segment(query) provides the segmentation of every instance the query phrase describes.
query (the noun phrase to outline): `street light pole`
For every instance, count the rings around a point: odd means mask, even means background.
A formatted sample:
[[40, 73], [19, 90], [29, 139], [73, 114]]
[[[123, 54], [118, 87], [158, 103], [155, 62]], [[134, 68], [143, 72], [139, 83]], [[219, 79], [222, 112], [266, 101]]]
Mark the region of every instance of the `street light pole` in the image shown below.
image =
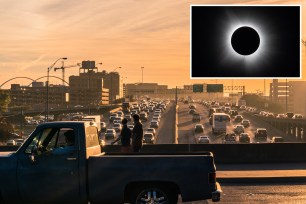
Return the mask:
[[143, 83], [143, 71], [144, 67], [141, 67], [142, 71], [142, 85]]
[[67, 59], [65, 56], [64, 58], [60, 58], [55, 61], [50, 67], [48, 67], [47, 71], [47, 75], [46, 90], [47, 88], [46, 93], [47, 97], [46, 102], [46, 108], [45, 113], [46, 111], [45, 120], [47, 122], [48, 122], [49, 114], [49, 73], [57, 62], [60, 60], [67, 60]]

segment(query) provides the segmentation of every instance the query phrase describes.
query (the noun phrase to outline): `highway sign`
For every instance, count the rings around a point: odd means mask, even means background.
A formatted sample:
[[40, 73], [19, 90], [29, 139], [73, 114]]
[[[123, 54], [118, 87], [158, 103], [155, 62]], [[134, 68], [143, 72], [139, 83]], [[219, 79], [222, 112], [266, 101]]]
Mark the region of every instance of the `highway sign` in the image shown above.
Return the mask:
[[207, 84], [207, 92], [223, 92], [223, 84]]
[[193, 84], [193, 90], [194, 94], [196, 92], [203, 92], [203, 84]]

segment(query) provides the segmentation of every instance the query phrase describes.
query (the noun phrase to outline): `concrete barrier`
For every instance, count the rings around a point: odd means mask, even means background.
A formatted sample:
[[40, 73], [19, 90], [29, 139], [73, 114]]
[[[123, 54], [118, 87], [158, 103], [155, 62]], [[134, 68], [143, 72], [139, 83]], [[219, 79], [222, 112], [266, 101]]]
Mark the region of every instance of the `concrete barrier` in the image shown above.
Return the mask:
[[[277, 162], [306, 162], [306, 143], [263, 143], [259, 144], [170, 144], [148, 145], [144, 145], [141, 152], [152, 153], [177, 153], [198, 152], [202, 152], [209, 151], [213, 153], [216, 163], [254, 163]], [[108, 152], [119, 152], [120, 150], [119, 145], [111, 146], [103, 146], [103, 151]]]
[[[212, 152], [216, 163], [256, 163], [279, 162], [306, 162], [306, 143], [261, 143], [259, 144], [168, 144], [148, 145], [144, 145], [141, 152], [148, 153], [165, 153], [163, 154], [173, 153], [203, 152], [208, 151]], [[120, 145], [107, 145], [102, 147], [102, 151], [107, 152], [120, 152]], [[18, 146], [0, 146], [0, 152], [9, 151], [16, 151], [18, 148]]]

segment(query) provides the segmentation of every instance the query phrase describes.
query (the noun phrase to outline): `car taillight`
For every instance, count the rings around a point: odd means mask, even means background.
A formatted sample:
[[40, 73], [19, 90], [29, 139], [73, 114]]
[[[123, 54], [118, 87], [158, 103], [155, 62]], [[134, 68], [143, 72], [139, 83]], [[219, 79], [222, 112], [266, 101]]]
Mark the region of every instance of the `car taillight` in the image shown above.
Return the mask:
[[208, 183], [211, 184], [215, 184], [216, 182], [216, 172], [212, 172], [208, 174]]

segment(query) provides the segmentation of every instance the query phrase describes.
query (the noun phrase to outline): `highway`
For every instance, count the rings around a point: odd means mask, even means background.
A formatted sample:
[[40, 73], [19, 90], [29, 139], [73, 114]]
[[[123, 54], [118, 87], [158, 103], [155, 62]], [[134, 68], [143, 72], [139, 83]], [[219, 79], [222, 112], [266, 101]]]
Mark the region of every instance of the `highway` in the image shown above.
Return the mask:
[[[301, 182], [297, 183], [278, 182], [276, 183], [258, 183], [260, 184], [252, 183], [240, 183], [230, 184], [222, 183], [222, 191], [221, 201], [217, 203], [232, 204], [273, 204], [277, 203], [288, 204], [301, 204], [306, 203], [306, 190], [305, 183]], [[208, 204], [215, 203], [210, 200], [206, 200], [206, 201], [186, 202], [183, 204]], [[182, 203], [180, 199], [179, 203]]]
[[[224, 138], [224, 135], [216, 135], [212, 134], [211, 126], [209, 123], [208, 113], [208, 109], [200, 104], [196, 104], [196, 111], [202, 116], [201, 121], [196, 123], [192, 122], [192, 114], [189, 114], [189, 105], [180, 102], [178, 112], [178, 139], [179, 143], [184, 144], [195, 144], [200, 134], [201, 135], [209, 136], [211, 143], [222, 143], [222, 139]], [[249, 134], [251, 138], [251, 143], [257, 143], [258, 141], [254, 139], [254, 134], [257, 128], [266, 128], [268, 133], [268, 138], [267, 142], [274, 136], [280, 136], [284, 137], [287, 142], [292, 142], [296, 141], [293, 137], [288, 137], [281, 131], [260, 120], [253, 116], [253, 117], [243, 111], [239, 111], [239, 114], [243, 115], [244, 119], [250, 120], [250, 127], [245, 128], [245, 132]], [[194, 131], [195, 124], [197, 124], [200, 123], [204, 125], [204, 132], [202, 133], [195, 134]], [[227, 132], [233, 132], [235, 125], [241, 124], [233, 120], [232, 118], [227, 127]], [[238, 142], [238, 135], [235, 140]]]
[[[201, 135], [209, 136], [211, 143], [222, 143], [225, 135], [223, 134], [218, 135], [212, 134], [211, 126], [209, 123], [208, 112], [208, 108], [200, 104], [196, 104], [196, 110], [201, 116], [201, 122], [192, 122], [192, 114], [189, 114], [189, 105], [179, 102], [178, 105], [178, 125], [177, 123], [178, 131], [177, 140], [179, 144], [193, 144], [197, 143], [198, 137]], [[176, 112], [175, 108], [175, 104], [173, 102], [168, 105], [166, 109], [163, 113], [159, 124], [159, 128], [156, 128], [155, 144], [172, 144], [176, 143], [175, 134], [175, 116]], [[268, 133], [268, 139], [264, 142], [269, 142], [273, 136], [280, 136], [284, 137], [287, 142], [296, 142], [295, 138], [289, 137], [283, 132], [277, 129], [255, 117], [243, 111], [239, 111], [239, 114], [243, 115], [244, 119], [250, 120], [250, 127], [244, 129], [249, 134], [251, 139], [251, 143], [258, 143], [258, 141], [254, 139], [254, 134], [257, 128], [266, 128]], [[148, 120], [142, 122], [144, 131], [150, 126], [150, 122], [153, 116], [153, 112], [148, 113]], [[241, 124], [236, 122], [232, 118], [227, 127], [227, 132], [233, 132], [235, 125]], [[194, 132], [194, 128], [196, 124], [204, 124], [204, 132], [195, 134]], [[104, 120], [107, 124], [107, 128], [111, 128], [113, 123], [109, 123], [108, 119], [106, 116]], [[238, 134], [235, 141], [238, 142]], [[106, 141], [106, 144], [108, 144], [112, 141]], [[132, 121], [128, 123], [128, 124], [132, 124]]]

